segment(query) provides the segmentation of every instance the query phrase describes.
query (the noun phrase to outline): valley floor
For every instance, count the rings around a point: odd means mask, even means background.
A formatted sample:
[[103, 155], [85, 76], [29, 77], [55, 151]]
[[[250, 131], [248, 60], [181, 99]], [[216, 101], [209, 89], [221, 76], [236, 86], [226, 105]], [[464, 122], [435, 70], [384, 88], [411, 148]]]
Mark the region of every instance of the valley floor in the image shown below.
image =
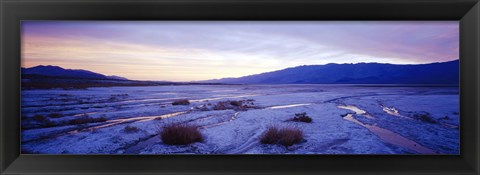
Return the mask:
[[[377, 87], [337, 85], [188, 85], [182, 86], [110, 87], [78, 90], [22, 90], [22, 152], [38, 154], [459, 154], [459, 87]], [[200, 131], [204, 136], [204, 141], [182, 146], [164, 144], [157, 133], [162, 127], [173, 123], [187, 123], [198, 126]], [[270, 126], [296, 126], [304, 132], [304, 139], [301, 143], [286, 147], [281, 145], [267, 145], [259, 143], [259, 137]], [[213, 107], [222, 102], [239, 100], [249, 104], [247, 108], [222, 109]], [[314, 120], [310, 123], [289, 121], [295, 114], [304, 112]], [[172, 105], [172, 101], [188, 98], [190, 105]], [[140, 130], [133, 132], [126, 132], [125, 126], [135, 127]]]

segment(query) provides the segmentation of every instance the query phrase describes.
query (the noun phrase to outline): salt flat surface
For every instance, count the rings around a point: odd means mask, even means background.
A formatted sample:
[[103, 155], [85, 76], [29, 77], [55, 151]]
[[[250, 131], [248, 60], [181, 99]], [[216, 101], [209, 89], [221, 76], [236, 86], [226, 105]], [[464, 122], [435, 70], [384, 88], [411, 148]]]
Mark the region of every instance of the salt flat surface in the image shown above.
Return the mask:
[[[337, 85], [186, 85], [176, 86], [123, 87], [93, 88], [79, 90], [22, 90], [22, 152], [27, 153], [54, 154], [459, 154], [459, 104], [458, 87], [372, 87]], [[200, 131], [204, 136], [204, 141], [188, 145], [176, 146], [164, 144], [158, 135], [158, 131], [164, 126], [172, 123], [187, 123], [198, 126]], [[300, 143], [287, 147], [279, 145], [264, 145], [258, 141], [265, 128], [273, 126], [296, 126], [304, 132], [304, 140]], [[208, 107], [225, 100], [250, 100], [255, 107], [244, 110], [213, 110]], [[105, 118], [106, 121], [78, 124], [68, 124], [70, 120], [87, 116], [93, 118]], [[306, 112], [314, 121], [310, 123], [288, 121], [298, 113]], [[42, 121], [35, 120], [35, 115], [43, 115], [53, 124], [46, 126], [39, 125]], [[188, 99], [191, 103], [187, 105], [172, 105], [173, 100]], [[139, 132], [127, 132], [123, 130], [127, 125], [139, 128]], [[376, 130], [395, 136], [387, 138]], [[53, 113], [63, 114], [59, 117], [48, 117]], [[346, 108], [340, 106], [352, 106], [355, 108]]]

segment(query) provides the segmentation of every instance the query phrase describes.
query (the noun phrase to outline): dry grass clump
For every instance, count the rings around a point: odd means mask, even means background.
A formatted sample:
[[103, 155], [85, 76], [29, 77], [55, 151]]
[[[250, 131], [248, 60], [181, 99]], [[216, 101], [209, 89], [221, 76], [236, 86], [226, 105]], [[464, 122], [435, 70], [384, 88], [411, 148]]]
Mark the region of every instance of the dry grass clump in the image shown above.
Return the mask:
[[73, 125], [77, 125], [82, 124], [89, 123], [104, 122], [108, 120], [104, 117], [93, 118], [85, 115], [80, 117], [79, 117], [68, 121], [68, 124]]
[[185, 145], [190, 144], [196, 142], [202, 142], [203, 140], [203, 136], [199, 131], [197, 127], [197, 126], [185, 124], [170, 124], [162, 128], [159, 132], [159, 134], [162, 140], [165, 144], [174, 145]]
[[138, 127], [132, 126], [125, 126], [124, 131], [124, 132], [129, 133], [134, 133], [139, 131], [140, 129]]
[[239, 100], [241, 101], [232, 101], [231, 100], [230, 105], [235, 106], [242, 106], [243, 101]]
[[216, 104], [215, 105], [213, 108], [215, 110], [224, 110], [231, 109], [235, 108], [231, 105], [230, 104], [228, 101], [221, 101]]
[[177, 100], [172, 102], [172, 105], [189, 105], [190, 104], [189, 100], [185, 99], [180, 99], [182, 100]]
[[431, 123], [434, 124], [438, 122], [432, 118], [428, 113], [423, 113], [425, 114], [416, 114], [415, 113], [414, 118], [423, 122]]
[[290, 121], [299, 122], [311, 123], [312, 122], [312, 118], [311, 118], [308, 116], [307, 116], [306, 112], [302, 112], [304, 113], [299, 113], [295, 114], [295, 117], [291, 119], [290, 120]]
[[272, 126], [267, 129], [262, 135], [259, 141], [263, 144], [279, 144], [285, 146], [290, 146], [294, 144], [300, 143], [303, 139], [303, 132], [299, 129], [295, 127], [289, 127], [279, 128], [275, 126]]
[[269, 127], [262, 135], [260, 139], [260, 142], [264, 144], [274, 144], [278, 142], [279, 138], [279, 129], [276, 127]]
[[282, 128], [284, 129], [280, 129], [279, 134], [280, 132], [279, 144], [286, 146], [290, 146], [294, 144], [300, 143], [303, 139], [303, 133], [300, 129], [296, 128]]
[[258, 107], [254, 105], [253, 100], [241, 100], [233, 101], [227, 100], [229, 101], [220, 101], [215, 104], [212, 109], [215, 110], [225, 110], [232, 109], [238, 111], [245, 111], [249, 109], [253, 109], [258, 108]]

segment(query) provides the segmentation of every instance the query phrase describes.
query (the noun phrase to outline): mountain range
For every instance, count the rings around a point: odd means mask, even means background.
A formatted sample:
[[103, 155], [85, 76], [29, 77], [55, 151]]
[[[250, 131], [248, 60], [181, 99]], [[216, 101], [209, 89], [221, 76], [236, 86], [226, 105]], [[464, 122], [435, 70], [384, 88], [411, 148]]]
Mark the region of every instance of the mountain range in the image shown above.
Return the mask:
[[[459, 85], [459, 60], [446, 62], [423, 64], [414, 64], [404, 65], [380, 63], [333, 64], [335, 63], [323, 65], [308, 65], [293, 67], [275, 71], [251, 75], [235, 78], [226, 78], [192, 82], [189, 83], [240, 84], [452, 84]], [[22, 77], [37, 79], [36, 82], [45, 82], [47, 79], [41, 77], [47, 77], [77, 79], [108, 80], [123, 81], [129, 81], [128, 79], [117, 76], [108, 76], [90, 71], [78, 69], [65, 69], [58, 66], [47, 66], [41, 65], [29, 68], [22, 68]], [[162, 82], [163, 84], [174, 82]], [[40, 80], [36, 77], [40, 76]]]
[[95, 79], [116, 80], [128, 80], [127, 78], [111, 75], [113, 76], [108, 76], [98, 73], [92, 72], [92, 71], [77, 69], [65, 69], [58, 66], [54, 66], [48, 65], [46, 66], [42, 65], [41, 65], [29, 68], [22, 68], [22, 75], [39, 75], [43, 76], [60, 77], [76, 78], [89, 79]]
[[21, 83], [22, 89], [52, 89], [56, 88], [71, 89], [83, 89], [93, 87], [106, 87], [129, 86], [148, 86], [171, 85], [212, 85], [218, 83], [204, 83], [182, 82], [156, 81], [129, 80], [123, 77], [116, 76], [114, 75], [108, 76], [90, 71], [78, 69], [65, 69], [61, 67], [49, 65], [48, 66], [41, 65], [29, 68], [22, 68], [22, 79]]
[[235, 78], [226, 78], [202, 81], [200, 82], [209, 83], [253, 84], [454, 84], [458, 85], [459, 81], [459, 60], [446, 62], [423, 64], [416, 64], [404, 65], [377, 63], [336, 64], [316, 65], [308, 65], [293, 67], [275, 71], [246, 76]]

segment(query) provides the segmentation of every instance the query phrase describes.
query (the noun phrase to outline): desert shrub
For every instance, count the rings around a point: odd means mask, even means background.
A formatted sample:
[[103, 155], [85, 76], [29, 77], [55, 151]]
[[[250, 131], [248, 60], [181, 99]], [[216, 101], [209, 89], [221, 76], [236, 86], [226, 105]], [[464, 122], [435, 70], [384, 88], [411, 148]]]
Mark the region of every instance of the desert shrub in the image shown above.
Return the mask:
[[68, 121], [68, 124], [73, 125], [77, 125], [82, 124], [89, 123], [104, 122], [108, 120], [104, 117], [93, 118], [85, 115], [86, 116], [82, 116]]
[[53, 118], [59, 118], [64, 117], [64, 115], [60, 113], [52, 113], [48, 115], [48, 117]]
[[418, 114], [414, 115], [415, 119], [419, 120], [423, 122], [431, 123], [434, 124], [432, 123], [437, 123], [437, 121], [432, 118], [429, 114]]
[[34, 120], [38, 122], [42, 122], [46, 120], [47, 119], [44, 115], [36, 114], [38, 115], [34, 115], [33, 118]]
[[196, 106], [193, 108], [199, 110], [203, 111], [207, 111], [210, 109], [205, 105], [199, 105], [201, 106]]
[[312, 121], [312, 119], [310, 117], [306, 116], [299, 116], [301, 117], [296, 117], [292, 118], [292, 121], [299, 122], [311, 123]]
[[242, 106], [243, 101], [232, 101], [229, 103], [233, 106]]
[[277, 127], [269, 127], [262, 135], [260, 139], [260, 142], [264, 144], [275, 144], [279, 139], [279, 131]]
[[189, 100], [185, 99], [180, 99], [182, 100], [177, 100], [172, 102], [172, 105], [189, 105], [190, 104]]
[[244, 100], [240, 100], [236, 101], [222, 101], [218, 102], [213, 106], [213, 110], [226, 110], [231, 109], [239, 111], [245, 111], [245, 110], [258, 108], [258, 107], [253, 105], [253, 102], [247, 102]]
[[201, 134], [196, 126], [185, 124], [169, 124], [159, 131], [160, 133], [161, 140], [166, 144], [173, 145], [185, 145], [190, 144], [196, 142], [202, 142], [203, 140], [203, 135]]
[[279, 144], [286, 146], [290, 146], [294, 144], [300, 143], [303, 139], [303, 133], [300, 129], [296, 128], [283, 128], [279, 130]]
[[131, 133], [138, 132], [140, 129], [134, 126], [125, 126], [124, 131], [124, 132]]
[[223, 110], [232, 109], [234, 108], [230, 105], [226, 103], [228, 102], [224, 101], [221, 101], [216, 104], [215, 105], [213, 108], [215, 110]]
[[299, 129], [295, 127], [290, 127], [280, 128], [280, 129], [275, 126], [272, 126], [267, 129], [262, 135], [259, 141], [263, 144], [279, 144], [285, 146], [290, 146], [294, 144], [300, 143], [303, 139], [303, 132]]
[[312, 121], [312, 120], [309, 116], [308, 117], [304, 111], [303, 113], [299, 113], [295, 114], [295, 117], [289, 120], [291, 121], [300, 122], [311, 123]]

